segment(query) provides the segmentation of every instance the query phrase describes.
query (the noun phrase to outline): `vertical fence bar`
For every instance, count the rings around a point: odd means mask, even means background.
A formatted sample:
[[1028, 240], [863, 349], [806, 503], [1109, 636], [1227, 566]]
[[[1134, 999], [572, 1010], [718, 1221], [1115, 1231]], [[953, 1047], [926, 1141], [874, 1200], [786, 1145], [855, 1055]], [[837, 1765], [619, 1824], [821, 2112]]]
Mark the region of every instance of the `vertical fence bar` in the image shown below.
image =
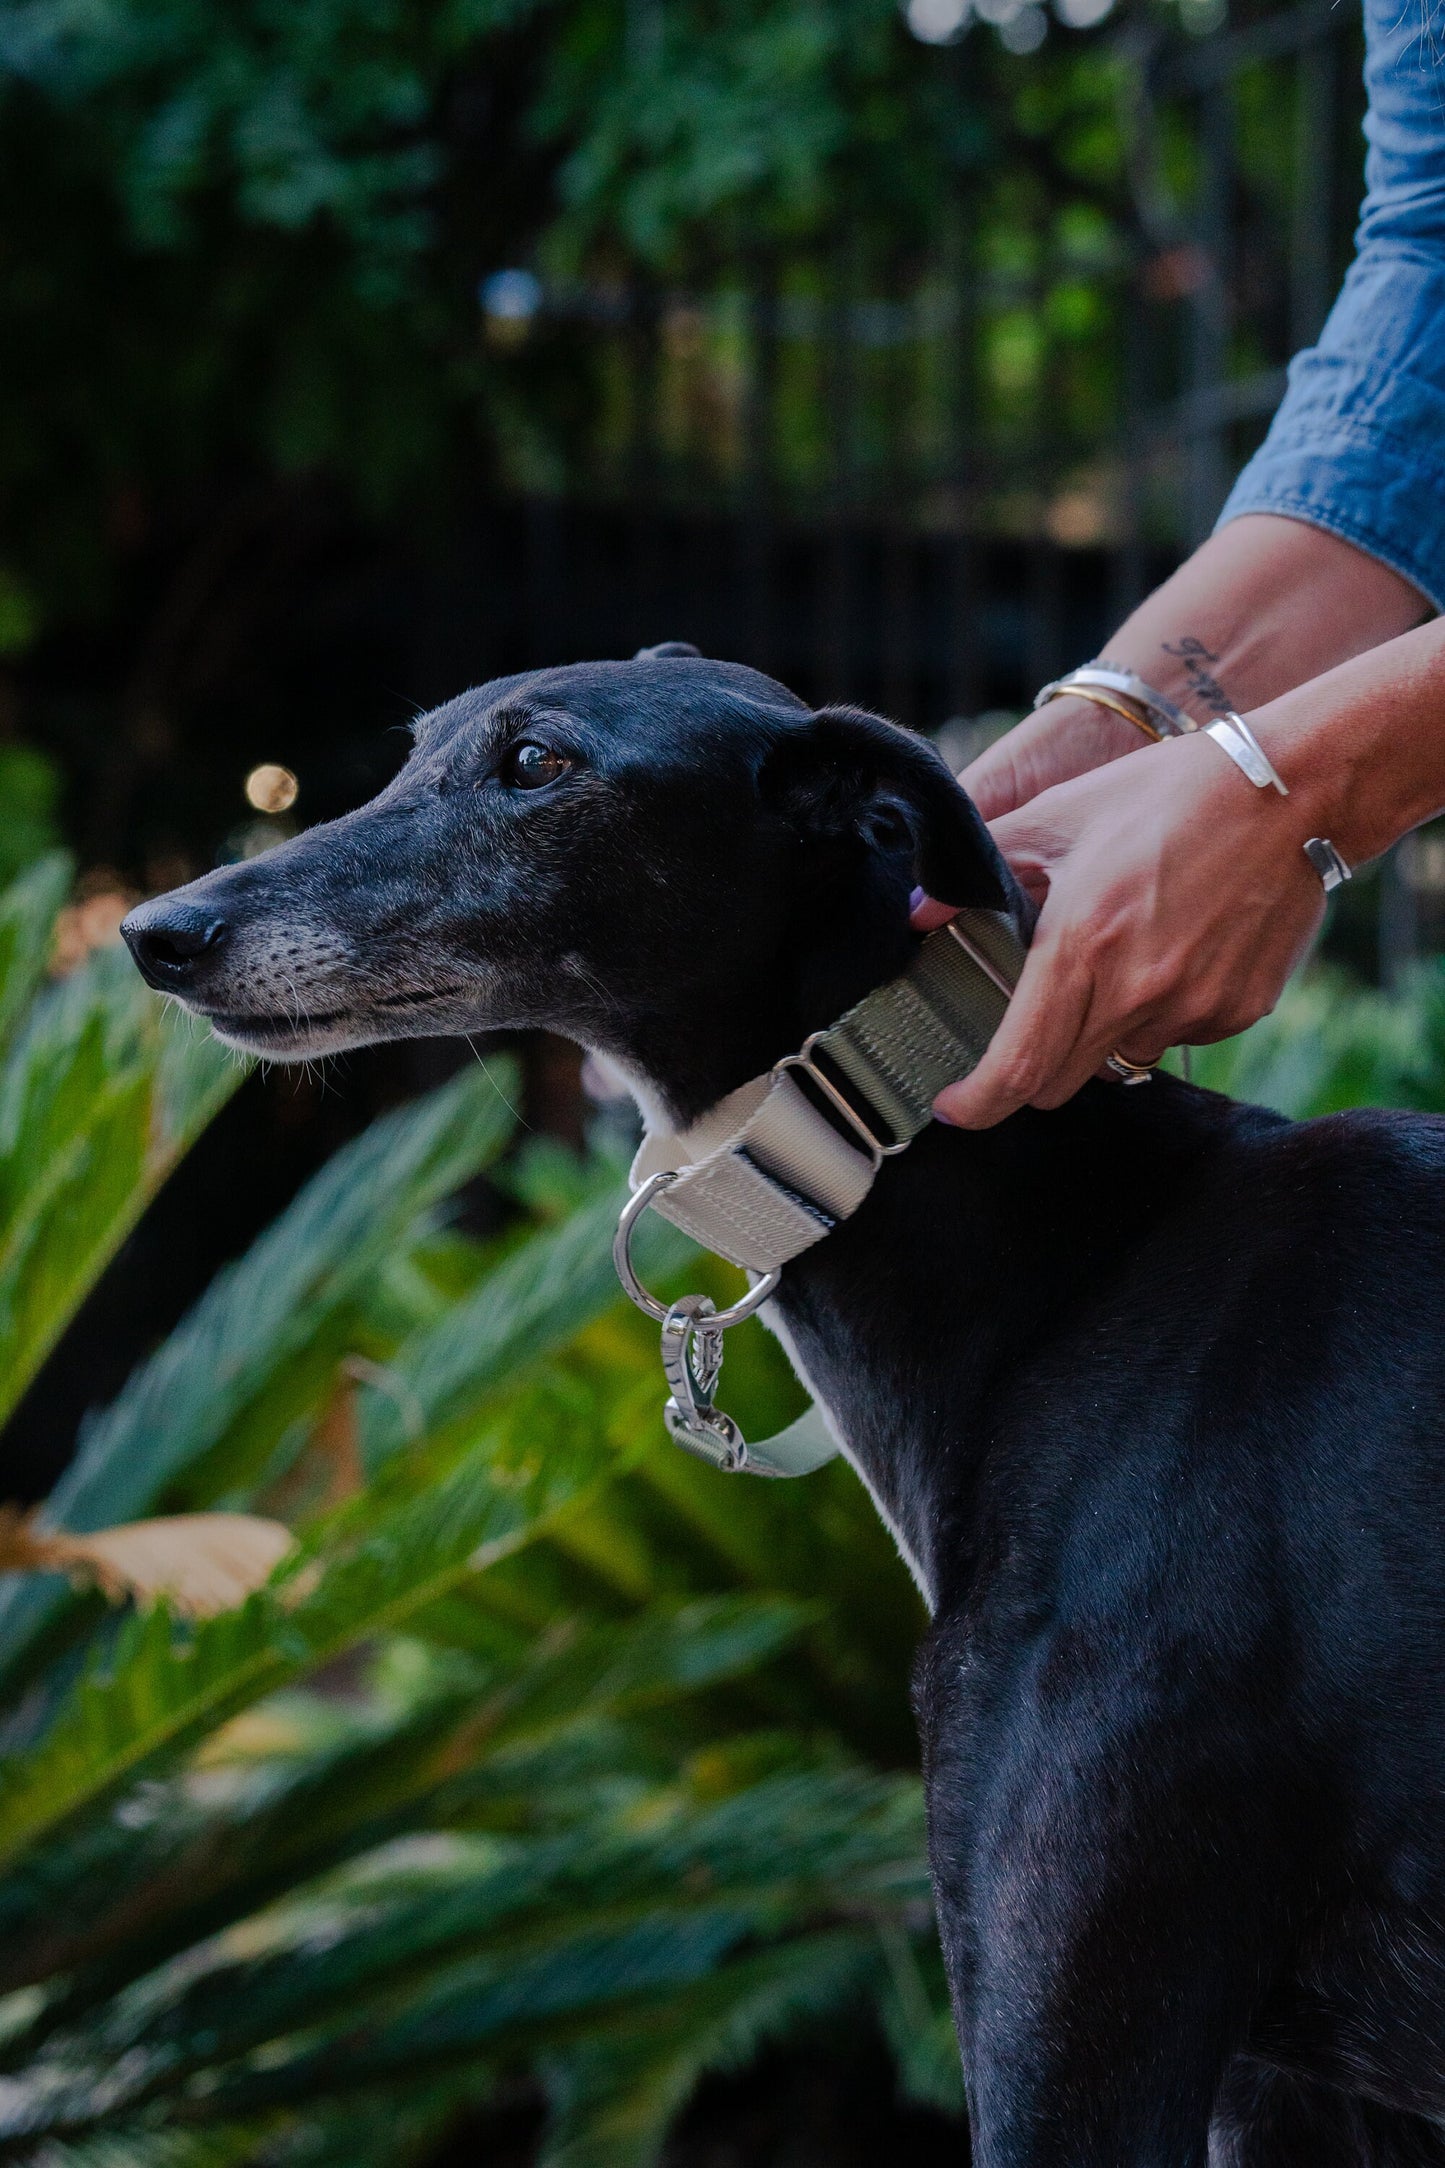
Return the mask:
[[567, 511], [558, 498], [533, 493], [524, 500], [522, 519], [522, 667], [541, 667], [569, 656], [574, 635], [563, 614], [562, 601], [572, 591], [565, 575]]
[[1029, 559], [1029, 621], [1026, 641], [1024, 699], [1030, 699], [1035, 689], [1067, 666], [1061, 652], [1060, 554], [1050, 531], [1051, 494], [1059, 479], [1060, 455], [1066, 438], [1057, 421], [1062, 408], [1059, 347], [1049, 328], [1049, 305], [1056, 264], [1054, 238], [1045, 213], [1038, 227], [1033, 303], [1042, 341], [1042, 358], [1032, 420], [1032, 442], [1027, 466], [1033, 507]]
[[979, 469], [984, 450], [980, 381], [980, 325], [974, 269], [971, 220], [961, 187], [954, 192], [948, 240], [948, 285], [953, 298], [952, 345], [947, 380], [949, 530], [947, 543], [943, 633], [947, 706], [953, 716], [973, 717], [983, 705], [977, 588], [976, 506]]
[[1118, 345], [1122, 440], [1119, 458], [1119, 535], [1110, 558], [1109, 613], [1113, 626], [1121, 623], [1144, 598], [1148, 582], [1144, 525], [1147, 466], [1147, 366], [1148, 334], [1145, 313], [1148, 303], [1143, 287], [1143, 265], [1135, 260], [1123, 293]]
[[[631, 393], [626, 460], [627, 520], [632, 593], [639, 598], [656, 595], [661, 561], [658, 416], [661, 385], [661, 297], [649, 282], [637, 281], [630, 293], [626, 345]], [[650, 628], [640, 621], [635, 629], [651, 638]]]
[[746, 599], [747, 658], [758, 668], [769, 672], [777, 668], [776, 543], [777, 448], [775, 424], [778, 362], [778, 295], [776, 266], [770, 258], [758, 258], [749, 267], [748, 320], [748, 373], [744, 417], [744, 502], [742, 527], [743, 589]]
[[852, 251], [840, 240], [833, 252], [825, 317], [824, 393], [831, 471], [827, 512], [827, 538], [819, 615], [819, 678], [825, 698], [844, 699], [851, 692], [853, 655], [850, 620], [853, 603], [852, 552], [850, 526], [854, 511], [854, 409], [856, 394], [856, 355], [854, 347]]
[[1387, 853], [1379, 867], [1377, 898], [1377, 965], [1380, 982], [1390, 992], [1398, 991], [1419, 950], [1419, 913], [1417, 896], [1409, 878], [1411, 839], [1407, 837]]
[[1211, 85], [1201, 96], [1199, 110], [1201, 174], [1196, 226], [1197, 263], [1191, 297], [1187, 411], [1189, 434], [1186, 494], [1187, 539], [1192, 547], [1206, 538], [1223, 501], [1228, 484], [1226, 428], [1217, 417], [1218, 396], [1227, 378], [1229, 325], [1230, 224], [1232, 188], [1232, 101], [1228, 81]]
[[1335, 184], [1338, 52], [1333, 36], [1320, 35], [1301, 49], [1296, 67], [1296, 101], [1290, 271], [1290, 323], [1292, 348], [1296, 351], [1315, 342], [1329, 309], [1333, 281], [1333, 219]]
[[884, 456], [882, 620], [880, 629], [882, 704], [887, 715], [909, 724], [918, 720], [916, 609], [913, 554], [914, 490], [914, 426], [916, 417], [917, 317], [915, 296], [904, 294], [901, 278], [888, 280], [888, 301], [898, 314], [889, 314], [881, 375], [888, 409]]

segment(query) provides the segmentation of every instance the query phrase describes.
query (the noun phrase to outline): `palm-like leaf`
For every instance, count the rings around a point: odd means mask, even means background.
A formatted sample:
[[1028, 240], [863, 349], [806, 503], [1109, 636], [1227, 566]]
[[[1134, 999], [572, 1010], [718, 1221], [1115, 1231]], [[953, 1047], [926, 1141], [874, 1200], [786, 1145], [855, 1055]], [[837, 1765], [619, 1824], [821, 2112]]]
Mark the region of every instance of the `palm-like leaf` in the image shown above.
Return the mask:
[[[390, 1253], [405, 1246], [438, 1203], [494, 1157], [510, 1133], [511, 1116], [493, 1081], [472, 1069], [430, 1099], [380, 1121], [333, 1158], [247, 1256], [224, 1272], [156, 1354], [134, 1374], [115, 1404], [84, 1427], [77, 1454], [47, 1502], [46, 1521], [73, 1531], [90, 1531], [133, 1519], [172, 1494], [181, 1503], [207, 1503], [264, 1467], [280, 1436], [328, 1391], [350, 1313]], [[63, 1583], [31, 1582], [0, 1589], [0, 1677], [66, 1599]]]
[[[65, 1976], [65, 1992], [0, 2057], [11, 2066], [68, 2011], [94, 2004], [146, 1970], [348, 1859], [411, 1832], [493, 1818], [507, 1825], [538, 1784], [579, 1770], [575, 1739], [558, 1750], [558, 1736], [657, 1706], [671, 1712], [679, 1694], [695, 1694], [764, 1660], [797, 1634], [804, 1616], [792, 1603], [730, 1597], [673, 1608], [655, 1605], [638, 1622], [558, 1628], [505, 1664], [452, 1666], [408, 1690], [399, 1710], [373, 1716], [255, 1773], [208, 1802], [185, 1776], [132, 1795], [127, 1813], [94, 1822], [80, 1840], [43, 1847], [3, 1884], [4, 1984]], [[144, 1892], [144, 1928], [135, 1919], [140, 1892]], [[222, 1766], [244, 1776], [245, 1763]]]
[[127, 958], [115, 950], [99, 951], [83, 969], [41, 995], [21, 1021], [15, 1003], [28, 984], [19, 945], [37, 939], [57, 899], [58, 887], [43, 863], [13, 889], [0, 913], [0, 1023], [8, 1023], [11, 1041], [0, 1071], [0, 1343], [7, 1353], [0, 1382], [0, 1421], [9, 1414], [100, 1272], [173, 1165], [242, 1078], [244, 1067], [143, 987]]
[[513, 1549], [610, 1472], [600, 1440], [580, 1422], [568, 1431], [554, 1424], [545, 1457], [524, 1448], [509, 1428], [487, 1433], [440, 1482], [407, 1485], [398, 1496], [346, 1511], [343, 1532], [324, 1531], [282, 1568], [282, 1585], [253, 1597], [240, 1609], [181, 1632], [163, 1606], [137, 1617], [68, 1694], [44, 1736], [0, 1786], [0, 1870], [163, 1756], [173, 1755], [244, 1707], [377, 1634], [403, 1629], [413, 1615], [476, 1567]]
[[543, 2155], [543, 2168], [629, 2168], [658, 2156], [671, 2124], [705, 2074], [742, 2066], [765, 2044], [803, 2020], [829, 2013], [861, 1986], [878, 1961], [876, 1942], [864, 1929], [840, 1928], [782, 1943], [715, 1970], [645, 2006], [628, 2008], [612, 2026], [599, 2025], [584, 2046], [557, 2055], [553, 2068], [554, 2120]]

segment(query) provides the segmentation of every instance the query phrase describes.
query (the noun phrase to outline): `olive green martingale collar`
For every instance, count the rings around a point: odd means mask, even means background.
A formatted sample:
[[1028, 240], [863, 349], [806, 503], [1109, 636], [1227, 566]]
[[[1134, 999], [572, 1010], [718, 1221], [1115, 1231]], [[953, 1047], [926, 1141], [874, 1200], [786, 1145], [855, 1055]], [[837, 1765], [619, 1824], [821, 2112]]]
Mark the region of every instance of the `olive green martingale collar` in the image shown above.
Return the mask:
[[[631, 1300], [661, 1325], [662, 1362], [671, 1393], [663, 1413], [673, 1441], [722, 1470], [776, 1477], [809, 1474], [839, 1450], [817, 1405], [772, 1439], [749, 1445], [733, 1419], [713, 1403], [727, 1328], [755, 1312], [776, 1290], [785, 1264], [821, 1240], [862, 1205], [885, 1159], [901, 1152], [929, 1125], [936, 1093], [976, 1069], [1001, 1022], [1027, 953], [1011, 921], [1000, 913], [967, 908], [922, 943], [908, 972], [872, 992], [764, 1074], [730, 1093], [683, 1132], [650, 1132], [636, 1156], [614, 1246], [618, 1274]], [[685, 1295], [669, 1306], [643, 1287], [630, 1260], [631, 1231], [649, 1208], [754, 1278], [746, 1295], [720, 1312], [706, 1295]]]

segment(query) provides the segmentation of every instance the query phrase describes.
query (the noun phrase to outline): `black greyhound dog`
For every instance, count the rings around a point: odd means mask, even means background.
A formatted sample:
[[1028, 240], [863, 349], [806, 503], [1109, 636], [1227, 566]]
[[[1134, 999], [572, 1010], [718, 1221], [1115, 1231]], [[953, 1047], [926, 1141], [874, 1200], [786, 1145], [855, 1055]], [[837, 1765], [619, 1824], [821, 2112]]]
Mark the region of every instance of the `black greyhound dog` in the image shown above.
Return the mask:
[[[770, 1309], [909, 1558], [934, 1615], [916, 1673], [937, 1907], [966, 2066], [977, 2168], [1357, 2168], [1445, 2162], [1445, 1655], [1445, 1121], [1370, 1112], [1297, 1125], [1161, 1077], [1143, 1091], [1095, 1082], [1058, 1113], [1023, 1112], [983, 1135], [933, 1127], [884, 1168], [857, 1215], [788, 1266]], [[970, 803], [925, 741], [853, 710], [814, 711], [756, 672], [657, 649], [632, 662], [569, 667], [489, 683], [423, 718], [404, 771], [363, 809], [141, 907], [123, 929], [142, 972], [240, 1047], [286, 1059], [403, 1035], [545, 1025], [613, 1058], [651, 1118], [682, 1126], [911, 963], [910, 890], [1025, 916], [1026, 906]]]

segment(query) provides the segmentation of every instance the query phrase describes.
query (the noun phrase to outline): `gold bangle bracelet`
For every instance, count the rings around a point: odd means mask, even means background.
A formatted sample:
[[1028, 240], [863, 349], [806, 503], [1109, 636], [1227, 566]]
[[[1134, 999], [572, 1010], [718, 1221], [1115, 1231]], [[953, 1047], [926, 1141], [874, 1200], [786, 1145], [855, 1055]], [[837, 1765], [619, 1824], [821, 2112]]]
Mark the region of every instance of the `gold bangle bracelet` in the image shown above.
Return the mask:
[[1161, 734], [1144, 716], [1107, 693], [1090, 687], [1075, 686], [1065, 681], [1055, 686], [1051, 698], [1075, 697], [1085, 700], [1114, 713], [1137, 727], [1147, 738], [1156, 743], [1161, 741]]

